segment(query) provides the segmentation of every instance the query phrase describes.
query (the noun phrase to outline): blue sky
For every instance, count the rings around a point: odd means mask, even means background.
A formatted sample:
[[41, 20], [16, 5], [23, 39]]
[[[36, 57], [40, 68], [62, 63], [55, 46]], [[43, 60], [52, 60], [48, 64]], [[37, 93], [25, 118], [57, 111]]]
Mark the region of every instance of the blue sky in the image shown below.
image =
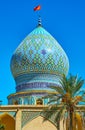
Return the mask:
[[[42, 23], [44, 28], [54, 36], [63, 48], [67, 54], [69, 59], [70, 65], [69, 73], [72, 73], [73, 75], [77, 74], [83, 78], [84, 80], [85, 78], [85, 0], [0, 0], [0, 98], [3, 102], [3, 104], [7, 104], [7, 96], [10, 94], [15, 92], [15, 86], [16, 86], [10, 70], [10, 60], [12, 55], [14, 51], [23, 39], [35, 28], [37, 24], [38, 14], [40, 14], [42, 18]], [[38, 4], [42, 5], [42, 9], [38, 12], [34, 12], [33, 9]]]

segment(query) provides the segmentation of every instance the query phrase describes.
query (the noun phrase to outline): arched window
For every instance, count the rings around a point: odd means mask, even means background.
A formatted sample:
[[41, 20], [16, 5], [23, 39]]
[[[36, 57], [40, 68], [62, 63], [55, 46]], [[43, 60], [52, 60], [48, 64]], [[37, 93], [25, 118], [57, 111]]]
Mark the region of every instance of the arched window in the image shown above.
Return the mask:
[[14, 100], [13, 103], [13, 105], [18, 105], [18, 101], [16, 100]]
[[24, 100], [24, 104], [27, 105], [28, 105], [28, 97], [25, 97]]
[[18, 101], [20, 105], [22, 104], [22, 100], [23, 99], [19, 98], [19, 101]]
[[43, 100], [39, 98], [39, 99], [36, 100], [36, 105], [43, 105]]

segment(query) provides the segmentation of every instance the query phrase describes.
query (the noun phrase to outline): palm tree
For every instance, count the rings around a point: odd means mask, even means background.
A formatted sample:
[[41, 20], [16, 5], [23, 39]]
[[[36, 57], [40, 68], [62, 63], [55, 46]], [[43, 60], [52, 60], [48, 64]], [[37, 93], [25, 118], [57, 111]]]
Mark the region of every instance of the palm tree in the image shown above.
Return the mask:
[[68, 130], [73, 130], [74, 125], [73, 120], [76, 116], [75, 112], [76, 114], [77, 104], [81, 101], [83, 101], [83, 96], [81, 95], [82, 96], [77, 95], [77, 93], [80, 89], [84, 83], [84, 80], [80, 77], [79, 79], [78, 76], [74, 76], [70, 75], [67, 79], [64, 74], [60, 80], [60, 86], [51, 86], [50, 88], [56, 91], [56, 93], [55, 94], [51, 94], [44, 97], [42, 98], [48, 98], [50, 99], [48, 103], [48, 107], [44, 110], [44, 116], [47, 118], [44, 118], [44, 121], [51, 118], [54, 114], [55, 116], [55, 120], [54, 118], [55, 124], [57, 121], [57, 129], [59, 129], [60, 128], [59, 123], [61, 119], [64, 119], [64, 122], [66, 118], [68, 120], [67, 129]]

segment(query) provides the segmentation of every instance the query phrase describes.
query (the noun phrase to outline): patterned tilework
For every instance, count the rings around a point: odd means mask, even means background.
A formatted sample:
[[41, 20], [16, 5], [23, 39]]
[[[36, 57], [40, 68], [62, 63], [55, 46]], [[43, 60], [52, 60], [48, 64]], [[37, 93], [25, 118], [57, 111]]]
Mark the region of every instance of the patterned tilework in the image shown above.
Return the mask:
[[22, 112], [22, 121], [21, 119], [22, 128], [25, 124], [26, 126], [26, 122], [27, 123], [40, 115], [40, 112]]
[[44, 82], [35, 82], [33, 83], [27, 83], [19, 85], [16, 87], [16, 92], [28, 91], [31, 90], [29, 91], [34, 90], [42, 90], [43, 87], [43, 90], [48, 90], [52, 91], [52, 88], [51, 90], [49, 86], [60, 86], [58, 83], [54, 84], [55, 83], [50, 83], [46, 82], [48, 83]]
[[60, 45], [58, 43], [45, 29], [41, 27], [38, 27], [32, 31], [22, 42], [18, 47], [14, 53], [11, 60], [11, 70], [16, 82], [17, 78], [18, 77], [25, 74], [29, 74], [30, 75], [34, 73], [37, 75], [38, 73], [54, 74], [63, 74], [67, 75], [69, 67], [69, 62], [67, 57], [64, 51]]
[[[43, 86], [44, 82], [46, 85], [48, 82], [48, 84], [52, 83], [58, 85], [59, 83], [58, 84], [59, 80], [59, 75], [57, 76], [58, 75], [48, 74], [42, 74], [44, 73], [40, 74], [42, 73], [36, 73], [38, 74], [34, 73], [30, 74], [31, 73], [27, 74], [19, 75], [19, 76], [15, 78], [16, 82], [16, 85], [18, 86], [22, 86], [24, 83], [24, 87], [25, 85], [28, 86], [25, 84], [29, 84], [29, 86], [36, 86], [36, 88], [40, 86]], [[19, 87], [15, 87], [17, 88]]]
[[[57, 125], [57, 123], [55, 121], [56, 115], [55, 117], [56, 110], [55, 113], [50, 117], [52, 118], [47, 119], [54, 124], [56, 127]], [[45, 118], [45, 113], [42, 111], [40, 114], [41, 116]]]
[[[24, 112], [26, 111], [22, 112], [22, 124], [21, 122], [22, 126], [22, 127], [32, 120], [38, 117], [39, 116], [45, 117], [43, 112]], [[55, 117], [55, 115], [54, 115], [48, 120], [51, 122], [56, 126], [57, 126], [56, 122], [54, 121]]]

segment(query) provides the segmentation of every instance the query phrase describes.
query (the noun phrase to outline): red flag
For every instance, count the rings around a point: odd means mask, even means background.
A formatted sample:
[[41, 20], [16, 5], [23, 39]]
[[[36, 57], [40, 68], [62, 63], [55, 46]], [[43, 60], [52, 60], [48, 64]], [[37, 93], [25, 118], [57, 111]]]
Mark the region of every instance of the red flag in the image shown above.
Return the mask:
[[39, 5], [35, 7], [34, 6], [34, 11], [40, 10], [41, 8], [41, 6]]

